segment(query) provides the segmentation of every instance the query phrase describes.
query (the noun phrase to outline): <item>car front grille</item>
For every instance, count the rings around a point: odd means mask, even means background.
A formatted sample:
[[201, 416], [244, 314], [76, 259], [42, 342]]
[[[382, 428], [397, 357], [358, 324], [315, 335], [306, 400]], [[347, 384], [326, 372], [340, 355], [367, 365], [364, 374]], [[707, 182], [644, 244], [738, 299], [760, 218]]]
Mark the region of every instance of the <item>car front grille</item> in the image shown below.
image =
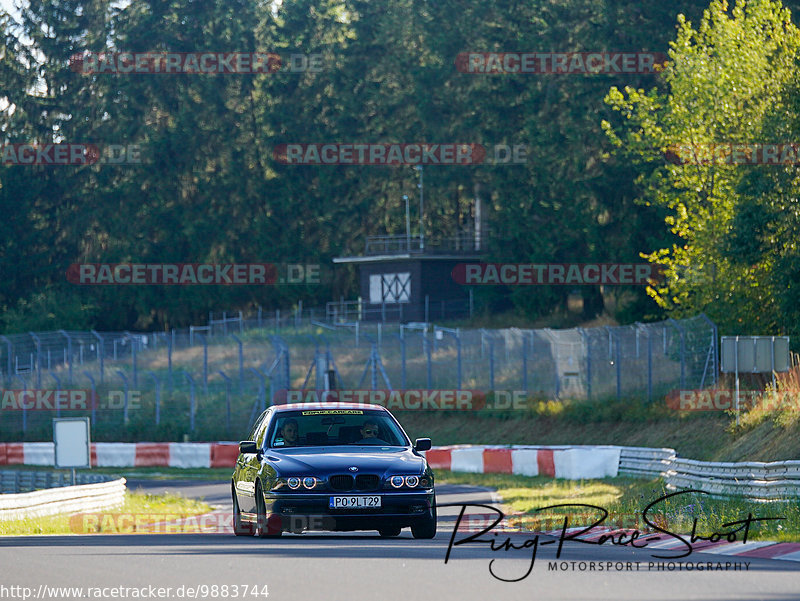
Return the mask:
[[358, 491], [368, 491], [377, 490], [380, 484], [380, 477], [376, 475], [365, 474], [361, 474], [356, 477], [355, 486]]
[[380, 485], [380, 476], [371, 474], [360, 474], [355, 477], [347, 474], [329, 476], [329, 482], [330, 488], [335, 491], [341, 492], [358, 491], [362, 492], [367, 491], [373, 491], [378, 489]]
[[353, 476], [346, 474], [342, 475], [334, 475], [329, 477], [329, 485], [332, 490], [342, 492], [346, 492], [353, 489]]

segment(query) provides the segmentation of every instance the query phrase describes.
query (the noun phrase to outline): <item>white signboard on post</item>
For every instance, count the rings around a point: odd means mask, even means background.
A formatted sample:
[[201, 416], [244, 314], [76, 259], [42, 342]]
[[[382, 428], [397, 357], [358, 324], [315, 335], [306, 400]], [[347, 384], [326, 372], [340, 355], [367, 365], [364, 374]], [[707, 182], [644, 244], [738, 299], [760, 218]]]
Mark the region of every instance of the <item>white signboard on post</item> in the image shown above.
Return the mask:
[[86, 417], [80, 418], [53, 418], [53, 432], [55, 451], [55, 468], [91, 468], [90, 418]]
[[785, 372], [790, 369], [789, 337], [783, 336], [722, 336], [721, 341], [721, 372], [726, 373], [760, 373]]
[[739, 425], [740, 406], [739, 408], [740, 373], [773, 373], [773, 389], [776, 389], [775, 372], [788, 372], [791, 366], [790, 360], [789, 337], [781, 336], [729, 336], [721, 338], [721, 372], [726, 373], [735, 373], [736, 399], [736, 424]]

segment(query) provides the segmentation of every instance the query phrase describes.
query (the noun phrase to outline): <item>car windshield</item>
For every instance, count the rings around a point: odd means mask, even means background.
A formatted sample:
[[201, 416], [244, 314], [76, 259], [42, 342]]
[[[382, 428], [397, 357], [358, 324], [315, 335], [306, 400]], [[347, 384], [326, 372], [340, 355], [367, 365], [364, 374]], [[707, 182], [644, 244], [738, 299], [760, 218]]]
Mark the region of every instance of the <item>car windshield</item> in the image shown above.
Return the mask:
[[361, 445], [405, 446], [409, 444], [396, 422], [384, 412], [358, 409], [310, 409], [284, 412], [279, 413], [271, 425], [268, 437], [268, 446], [276, 448], [318, 446]]

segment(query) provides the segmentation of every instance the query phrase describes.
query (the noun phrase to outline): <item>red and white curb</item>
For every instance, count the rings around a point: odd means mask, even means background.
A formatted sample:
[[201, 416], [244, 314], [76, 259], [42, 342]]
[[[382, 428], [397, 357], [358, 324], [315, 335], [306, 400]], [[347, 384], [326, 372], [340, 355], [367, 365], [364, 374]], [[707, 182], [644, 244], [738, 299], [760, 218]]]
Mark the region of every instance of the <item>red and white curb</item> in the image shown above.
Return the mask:
[[[195, 468], [234, 467], [239, 452], [238, 443], [223, 442], [219, 443], [91, 443], [91, 466], [102, 467], [162, 467]], [[0, 465], [23, 465], [54, 466], [54, 442], [37, 442], [35, 443], [0, 443]]]
[[487, 446], [457, 445], [453, 446], [436, 447], [425, 453], [429, 464], [434, 469], [443, 469], [460, 472], [481, 473], [504, 473], [531, 476], [541, 475], [567, 479], [592, 479], [618, 476], [620, 448], [612, 446], [584, 446], [580, 447], [560, 446], [537, 447], [533, 446]]
[[[431, 468], [474, 473], [505, 473], [532, 476], [542, 475], [570, 479], [591, 479], [617, 476], [620, 452], [619, 447], [604, 446], [582, 447], [486, 446], [458, 445], [437, 447], [425, 453]], [[167, 467], [190, 468], [233, 467], [238, 454], [238, 444], [231, 442], [205, 443], [92, 443], [92, 465], [99, 467]], [[27, 465], [54, 466], [54, 446], [52, 442], [0, 443], [0, 465]]]

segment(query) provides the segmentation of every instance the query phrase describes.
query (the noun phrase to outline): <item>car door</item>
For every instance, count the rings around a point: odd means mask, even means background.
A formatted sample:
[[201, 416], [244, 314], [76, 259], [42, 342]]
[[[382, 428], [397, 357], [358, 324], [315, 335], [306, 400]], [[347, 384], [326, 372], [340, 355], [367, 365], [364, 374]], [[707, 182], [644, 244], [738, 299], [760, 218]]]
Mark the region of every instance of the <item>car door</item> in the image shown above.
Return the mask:
[[[257, 454], [240, 454], [237, 459], [234, 479], [237, 498], [241, 512], [255, 513], [255, 479], [258, 472], [260, 461]], [[264, 433], [272, 410], [268, 409], [257, 421], [250, 433], [248, 440], [255, 440], [259, 449], [263, 446]]]

